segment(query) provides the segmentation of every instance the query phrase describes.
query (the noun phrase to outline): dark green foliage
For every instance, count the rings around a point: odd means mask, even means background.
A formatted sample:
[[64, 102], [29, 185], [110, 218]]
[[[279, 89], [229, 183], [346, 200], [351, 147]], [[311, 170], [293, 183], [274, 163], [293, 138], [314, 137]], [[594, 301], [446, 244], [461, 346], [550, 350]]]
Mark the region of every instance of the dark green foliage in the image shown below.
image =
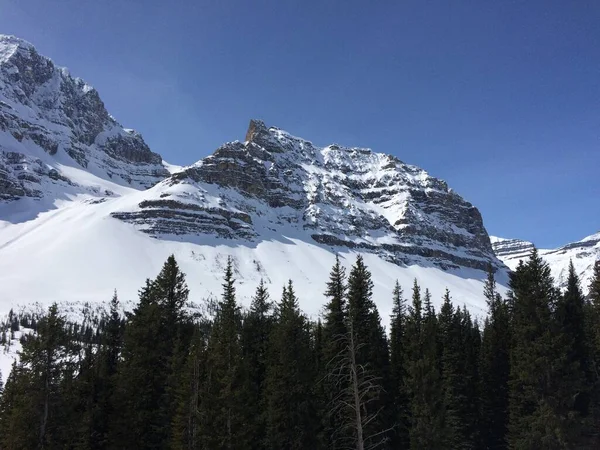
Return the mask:
[[588, 413], [591, 393], [589, 387], [593, 380], [591, 350], [586, 334], [585, 313], [585, 302], [578, 277], [571, 260], [569, 267], [569, 271], [566, 290], [559, 300], [556, 310], [556, 317], [563, 336], [566, 349], [566, 363], [573, 366], [577, 380], [569, 380], [580, 385], [573, 387], [578, 390], [575, 408], [584, 418]]
[[[246, 381], [242, 353], [241, 333], [242, 329], [240, 309], [236, 302], [232, 262], [230, 258], [226, 267], [223, 286], [223, 293], [208, 341], [207, 354], [207, 363], [211, 368], [211, 375], [206, 381], [205, 398], [202, 408], [205, 444], [209, 448], [248, 448], [247, 438], [249, 417], [247, 391], [244, 385]], [[260, 305], [260, 309], [264, 309], [265, 305]]]
[[78, 397], [85, 399], [79, 404], [81, 421], [79, 432], [79, 448], [99, 449], [108, 448], [109, 436], [109, 419], [115, 411], [114, 406], [115, 385], [117, 370], [123, 337], [123, 323], [120, 313], [120, 306], [116, 291], [109, 305], [109, 314], [102, 318], [101, 331], [98, 348], [94, 354], [94, 346], [88, 343], [84, 347], [85, 355], [80, 364], [80, 368], [75, 387], [79, 390]]
[[600, 260], [595, 263], [592, 279], [589, 286], [589, 300], [585, 305], [586, 319], [587, 341], [590, 348], [592, 380], [591, 384], [591, 397], [590, 408], [591, 412], [589, 420], [591, 424], [589, 428], [589, 433], [593, 436], [591, 440], [595, 445], [596, 448], [600, 447]]
[[38, 336], [31, 336], [24, 340], [20, 363], [14, 366], [8, 380], [5, 392], [2, 396], [0, 442], [2, 448], [61, 448], [72, 440], [69, 431], [71, 396], [65, 387], [71, 384], [75, 373], [77, 348], [67, 333], [64, 319], [59, 313], [55, 304], [49, 308], [48, 315], [38, 322]]
[[488, 306], [488, 316], [485, 321], [482, 339], [480, 357], [481, 427], [483, 448], [498, 450], [507, 448], [506, 436], [508, 423], [508, 390], [510, 334], [508, 305], [497, 292], [496, 283], [493, 272], [490, 266], [484, 292]]
[[253, 405], [253, 410], [248, 419], [248, 434], [253, 437], [248, 448], [263, 449], [266, 436], [266, 406], [264, 400], [264, 391], [266, 378], [267, 354], [269, 339], [273, 325], [272, 310], [273, 306], [263, 279], [262, 278], [251, 303], [250, 309], [243, 322], [242, 335], [242, 349], [247, 382], [248, 405]]
[[138, 306], [123, 319], [116, 293], [111, 302], [109, 314], [96, 318], [88, 307], [83, 310], [83, 323], [67, 323], [54, 305], [44, 316], [11, 312], [0, 328], [6, 342], [25, 327], [36, 331], [20, 337], [23, 348], [19, 364], [14, 364], [3, 390], [0, 385], [0, 449], [111, 449], [116, 448], [229, 449], [406, 449], [599, 449], [600, 426], [600, 262], [596, 266], [588, 300], [584, 300], [573, 266], [563, 295], [555, 288], [548, 267], [536, 252], [511, 275], [511, 292], [506, 301], [499, 296], [491, 268], [484, 291], [489, 311], [482, 332], [467, 310], [453, 305], [448, 291], [437, 316], [428, 289], [422, 293], [415, 279], [411, 306], [407, 306], [398, 283], [394, 291], [388, 341], [374, 301], [372, 276], [359, 256], [347, 279], [338, 258], [331, 272], [322, 319], [312, 322], [301, 313], [292, 283], [285, 286], [281, 301], [273, 309], [264, 281], [260, 283], [248, 311], [243, 314], [237, 302], [232, 260], [227, 261], [221, 300], [213, 304], [214, 317], [190, 316], [184, 310], [189, 290], [173, 256], [169, 258], [155, 281], [148, 280], [140, 293]]
[[462, 311], [461, 332], [461, 341], [463, 345], [464, 358], [461, 365], [464, 376], [459, 383], [460, 389], [465, 400], [462, 406], [462, 411], [464, 423], [461, 425], [463, 440], [463, 448], [472, 449], [480, 449], [482, 444], [480, 410], [481, 399], [480, 382], [480, 373], [481, 331], [477, 322], [473, 322], [467, 309], [464, 306]]
[[201, 426], [207, 421], [209, 412], [204, 403], [207, 399], [206, 385], [203, 381], [207, 379], [206, 337], [200, 327], [196, 327], [185, 362], [180, 373], [175, 394], [176, 410], [172, 420], [172, 429], [171, 448], [179, 450], [208, 448], [202, 434], [208, 431]]
[[553, 313], [559, 301], [559, 294], [553, 283], [549, 268], [534, 249], [528, 263], [520, 265], [515, 273], [511, 274], [510, 286], [512, 290], [512, 342], [510, 359], [509, 402], [509, 431], [508, 440], [511, 448], [518, 449], [540, 448], [557, 449], [575, 448], [581, 433], [580, 421], [574, 407], [574, 399], [581, 388], [578, 365], [568, 357], [569, 339], [562, 331], [562, 326]]
[[297, 449], [314, 448], [316, 444], [316, 430], [319, 422], [315, 416], [315, 402], [313, 392], [316, 377], [311, 349], [309, 327], [306, 318], [301, 314], [291, 280], [283, 291], [281, 302], [277, 305], [276, 318], [269, 344], [265, 392], [267, 419], [267, 429], [266, 446], [272, 449]]
[[146, 285], [140, 292], [139, 303], [133, 313], [129, 315], [123, 343], [122, 360], [118, 371], [114, 398], [116, 410], [112, 423], [112, 440], [119, 448], [164, 448], [170, 440], [170, 424], [176, 408], [173, 370], [175, 359], [179, 357], [174, 350], [187, 347], [178, 342], [182, 337], [187, 319], [183, 307], [187, 301], [188, 291], [184, 275], [180, 271], [173, 255], [166, 262], [155, 281], [147, 280]]
[[331, 271], [325, 294], [328, 300], [324, 309], [324, 318], [322, 334], [322, 342], [321, 370], [318, 376], [322, 384], [324, 416], [324, 430], [327, 437], [327, 448], [334, 449], [343, 448], [351, 438], [351, 434], [346, 426], [347, 419], [339, 415], [334, 403], [338, 399], [342, 391], [347, 388], [346, 383], [342, 381], [336, 376], [332, 376], [338, 369], [337, 365], [340, 357], [346, 352], [346, 340], [348, 332], [347, 326], [346, 299], [346, 276], [344, 267], [340, 263], [339, 256], [336, 256], [336, 261]]
[[354, 336], [357, 365], [364, 367], [368, 370], [369, 375], [375, 378], [381, 389], [375, 391], [378, 396], [366, 406], [367, 415], [377, 416], [365, 429], [365, 439], [370, 436], [379, 436], [384, 433], [383, 439], [390, 439], [393, 422], [393, 400], [389, 393], [391, 389], [389, 350], [386, 334], [381, 324], [380, 316], [372, 297], [373, 284], [370, 273], [360, 255], [359, 255], [349, 274], [347, 295], [348, 301], [347, 309], [348, 313], [347, 321], [352, 324]]
[[462, 318], [460, 310], [455, 311], [451, 301], [449, 291], [446, 290], [442, 307], [438, 319], [439, 342], [441, 354], [442, 382], [443, 386], [444, 404], [446, 408], [445, 420], [446, 432], [446, 444], [451, 448], [468, 448], [465, 415], [466, 400], [464, 385], [465, 376], [463, 364], [465, 357], [463, 345], [462, 326]]
[[390, 358], [392, 393], [394, 400], [395, 423], [394, 432], [392, 436], [392, 448], [408, 448], [409, 444], [410, 414], [410, 398], [407, 388], [408, 375], [407, 372], [407, 342], [409, 338], [406, 331], [407, 325], [407, 309], [406, 300], [403, 296], [403, 290], [397, 281], [393, 293], [393, 308], [390, 320]]
[[15, 449], [21, 449], [36, 448], [36, 430], [25, 426], [29, 419], [34, 399], [28, 389], [29, 385], [29, 375], [23, 367], [14, 363], [8, 378], [4, 389], [0, 398], [0, 448]]
[[429, 295], [425, 295], [425, 309], [421, 297], [420, 288], [416, 280], [413, 287], [412, 305], [409, 311], [406, 324], [407, 342], [407, 386], [411, 401], [411, 415], [410, 444], [411, 448], [433, 450], [447, 447], [446, 440], [445, 419], [443, 399], [443, 389], [440, 371], [440, 366], [438, 346], [438, 326]]

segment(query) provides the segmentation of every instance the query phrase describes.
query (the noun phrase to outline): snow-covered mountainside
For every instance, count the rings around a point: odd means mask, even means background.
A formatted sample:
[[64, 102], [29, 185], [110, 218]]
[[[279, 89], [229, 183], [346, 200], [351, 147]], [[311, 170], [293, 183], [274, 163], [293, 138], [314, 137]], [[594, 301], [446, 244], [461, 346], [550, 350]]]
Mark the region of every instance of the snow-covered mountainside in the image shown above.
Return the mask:
[[16, 200], [24, 197], [35, 198], [51, 198], [67, 194], [89, 191], [101, 195], [110, 195], [96, 179], [113, 181], [115, 184], [135, 188], [148, 188], [169, 174], [158, 154], [151, 152], [139, 134], [132, 130], [125, 129], [110, 116], [96, 90], [78, 78], [73, 78], [66, 69], [58, 67], [49, 59], [39, 54], [31, 44], [12, 36], [0, 35], [0, 200]]
[[155, 277], [166, 258], [173, 253], [188, 276], [192, 301], [220, 294], [223, 267], [229, 255], [233, 258], [240, 297], [246, 303], [261, 278], [265, 278], [275, 298], [288, 278], [294, 279], [303, 310], [312, 315], [318, 314], [323, 304], [323, 289], [337, 252], [348, 268], [361, 253], [373, 274], [376, 300], [384, 318], [390, 316], [392, 287], [397, 278], [408, 292], [415, 277], [432, 292], [436, 305], [448, 286], [456, 303], [468, 305], [477, 315], [483, 312], [482, 285], [488, 263], [496, 267], [500, 283], [506, 284], [506, 268], [494, 254], [479, 211], [440, 180], [396, 158], [366, 149], [332, 145], [321, 147], [253, 119], [244, 140], [224, 144], [211, 155], [186, 168], [170, 166], [148, 148], [139, 134], [125, 130], [107, 113], [97, 92], [36, 52], [30, 44], [4, 35], [0, 43], [0, 313], [17, 304], [61, 302], [76, 305], [85, 302], [107, 302], [116, 287], [123, 301], [134, 300], [146, 277]]
[[135, 208], [111, 213], [113, 217], [133, 224], [142, 231], [158, 238], [195, 240], [198, 235], [240, 240], [251, 243], [284, 233], [328, 247], [373, 251], [385, 259], [399, 264], [432, 263], [444, 269], [450, 268], [471, 267], [483, 270], [490, 261], [498, 266], [478, 210], [455, 193], [442, 181], [430, 176], [423, 170], [403, 163], [394, 157], [359, 148], [349, 148], [333, 145], [321, 148], [276, 128], [267, 128], [263, 122], [251, 121], [245, 142], [234, 141], [221, 146], [214, 154], [171, 176], [145, 192]]
[[[595, 262], [600, 259], [600, 231], [579, 241], [571, 243], [556, 249], [538, 249], [541, 256], [549, 263], [553, 276], [561, 288], [566, 286], [569, 264], [572, 260], [575, 268], [581, 280], [583, 291], [587, 292], [592, 275]], [[518, 266], [520, 260], [526, 260], [530, 254], [533, 247], [533, 243], [516, 239], [506, 239], [492, 236], [490, 237], [494, 251], [500, 260], [513, 270]]]
[[508, 266], [513, 270], [521, 259], [525, 260], [530, 254], [535, 245], [530, 242], [517, 239], [508, 239], [494, 236], [490, 236], [490, 240], [494, 251], [497, 257], [507, 264], [507, 261], [517, 261], [513, 266]]

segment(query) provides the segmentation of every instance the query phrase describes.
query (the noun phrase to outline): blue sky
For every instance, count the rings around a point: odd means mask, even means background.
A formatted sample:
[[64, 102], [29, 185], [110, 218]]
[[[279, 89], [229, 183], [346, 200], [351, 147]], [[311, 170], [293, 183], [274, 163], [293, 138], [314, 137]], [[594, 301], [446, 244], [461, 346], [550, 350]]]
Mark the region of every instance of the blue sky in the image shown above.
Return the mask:
[[596, 0], [451, 1], [364, 1], [342, 0], [296, 1], [224, 0], [204, 1], [124, 0], [0, 0], [0, 31], [30, 40], [39, 50], [96, 87], [111, 113], [125, 126], [139, 129], [152, 149], [174, 164], [189, 164], [213, 152], [222, 142], [243, 139], [249, 118], [259, 118], [320, 145], [336, 142], [390, 153], [441, 178], [481, 210], [489, 234], [533, 240], [539, 247], [554, 247], [600, 231], [600, 3]]

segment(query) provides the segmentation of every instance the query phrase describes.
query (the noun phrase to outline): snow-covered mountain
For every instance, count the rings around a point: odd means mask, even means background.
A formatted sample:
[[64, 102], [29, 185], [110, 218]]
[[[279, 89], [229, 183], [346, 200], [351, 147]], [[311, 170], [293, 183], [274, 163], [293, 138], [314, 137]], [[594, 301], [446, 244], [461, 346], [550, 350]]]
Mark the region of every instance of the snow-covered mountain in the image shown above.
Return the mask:
[[156, 238], [198, 241], [198, 237], [211, 236], [254, 243], [271, 236], [289, 235], [327, 247], [371, 251], [389, 261], [399, 264], [433, 264], [443, 269], [469, 267], [484, 270], [489, 261], [498, 266], [478, 210], [455, 193], [442, 181], [430, 176], [423, 170], [403, 163], [394, 157], [359, 148], [348, 148], [335, 145], [320, 148], [275, 127], [267, 128], [263, 122], [252, 120], [244, 142], [235, 141], [225, 144], [208, 157], [185, 169], [172, 175], [144, 193], [135, 207], [116, 211], [111, 215]]
[[0, 313], [17, 304], [60, 302], [75, 304], [107, 301], [116, 287], [122, 299], [132, 301], [147, 277], [155, 277], [167, 256], [173, 252], [187, 275], [193, 301], [220, 293], [222, 272], [228, 256], [233, 257], [240, 297], [247, 302], [261, 277], [269, 283], [274, 298], [288, 278], [294, 279], [303, 310], [313, 315], [320, 311], [325, 283], [337, 252], [349, 268], [358, 253], [363, 254], [374, 278], [376, 300], [384, 318], [390, 316], [392, 287], [397, 278], [407, 291], [415, 278], [431, 290], [437, 304], [447, 286], [457, 303], [469, 306], [477, 315], [483, 311], [482, 284], [489, 262], [497, 269], [500, 283], [506, 284], [506, 267], [495, 257], [479, 211], [438, 179], [391, 156], [366, 149], [332, 145], [321, 147], [253, 119], [244, 140], [226, 143], [211, 155], [181, 169], [170, 166], [148, 148], [139, 134], [124, 129], [107, 113], [97, 91], [37, 53], [31, 45], [12, 37], [0, 36]]
[[[579, 241], [568, 244], [556, 249], [538, 249], [540, 255], [549, 263], [553, 276], [561, 288], [566, 287], [569, 264], [572, 260], [576, 271], [580, 278], [583, 290], [587, 293], [595, 262], [600, 259], [600, 231]], [[516, 239], [506, 239], [492, 236], [490, 237], [494, 251], [499, 259], [501, 260], [513, 271], [518, 265], [520, 260], [526, 260], [534, 247], [533, 243]]]
[[110, 195], [94, 178], [107, 179], [118, 185], [137, 188], [148, 188], [169, 174], [158, 154], [151, 152], [139, 134], [132, 130], [124, 129], [106, 110], [96, 90], [78, 78], [73, 78], [66, 69], [58, 67], [49, 59], [39, 54], [31, 44], [11, 36], [0, 35], [0, 199], [9, 200], [25, 197], [34, 198], [54, 197], [88, 191], [101, 195]]

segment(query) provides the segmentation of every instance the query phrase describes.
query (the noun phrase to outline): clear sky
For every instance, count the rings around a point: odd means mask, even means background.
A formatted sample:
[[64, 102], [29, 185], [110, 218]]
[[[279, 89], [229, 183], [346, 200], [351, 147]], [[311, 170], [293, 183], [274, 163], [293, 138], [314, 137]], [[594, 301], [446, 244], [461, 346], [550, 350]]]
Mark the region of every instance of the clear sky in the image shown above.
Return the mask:
[[124, 126], [140, 130], [152, 149], [174, 164], [190, 164], [209, 154], [223, 142], [244, 138], [249, 118], [257, 118], [321, 145], [332, 143], [368, 147], [398, 156], [402, 161], [420, 166], [442, 179], [481, 210], [489, 234], [533, 240], [541, 248], [558, 246], [600, 231], [600, 0], [455, 0], [334, 1], [188, 0], [0, 0], [0, 31], [30, 40], [38, 50], [97, 88], [110, 111]]

